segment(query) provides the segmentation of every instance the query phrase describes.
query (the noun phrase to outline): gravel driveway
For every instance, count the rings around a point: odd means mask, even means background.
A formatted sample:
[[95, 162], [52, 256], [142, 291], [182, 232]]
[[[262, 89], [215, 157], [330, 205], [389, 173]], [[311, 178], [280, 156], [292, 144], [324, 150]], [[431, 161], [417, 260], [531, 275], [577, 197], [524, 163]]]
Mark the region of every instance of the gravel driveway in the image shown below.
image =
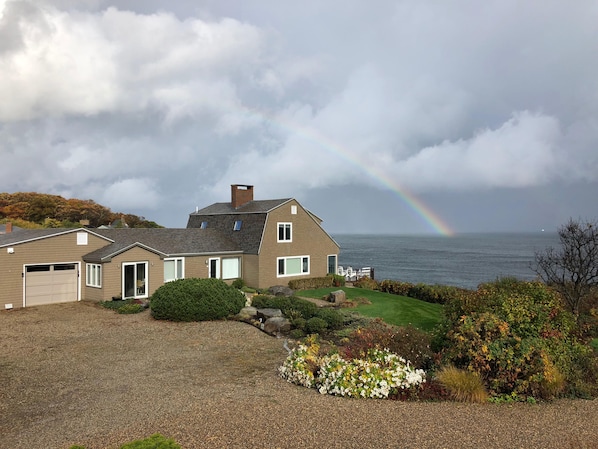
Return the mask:
[[451, 403], [411, 403], [377, 400], [354, 400], [321, 395], [316, 392], [289, 384], [278, 377], [276, 370], [286, 355], [281, 342], [248, 325], [236, 322], [175, 323], [154, 321], [147, 312], [135, 315], [120, 315], [93, 304], [83, 302], [0, 312], [0, 448], [44, 449], [67, 448], [76, 443], [89, 448], [117, 448], [123, 443], [159, 432], [174, 439], [184, 448], [392, 448], [598, 448], [598, 401], [558, 401], [550, 404], [478, 405]]

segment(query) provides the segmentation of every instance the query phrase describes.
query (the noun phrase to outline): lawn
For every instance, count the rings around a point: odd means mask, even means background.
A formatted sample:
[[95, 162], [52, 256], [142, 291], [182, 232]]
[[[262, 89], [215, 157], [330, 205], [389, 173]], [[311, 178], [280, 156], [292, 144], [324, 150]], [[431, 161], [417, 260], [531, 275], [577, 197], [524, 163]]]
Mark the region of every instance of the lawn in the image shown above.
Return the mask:
[[[372, 303], [368, 305], [360, 305], [355, 309], [351, 309], [369, 317], [378, 317], [382, 319], [387, 323], [402, 326], [410, 324], [422, 330], [429, 331], [439, 322], [441, 317], [442, 305], [429, 303], [408, 297], [395, 295], [367, 289], [343, 287], [341, 289], [346, 292], [347, 299], [352, 299], [360, 297], [366, 298]], [[304, 290], [297, 292], [297, 296], [320, 299], [333, 291], [339, 290], [339, 288], [320, 288], [322, 289]]]

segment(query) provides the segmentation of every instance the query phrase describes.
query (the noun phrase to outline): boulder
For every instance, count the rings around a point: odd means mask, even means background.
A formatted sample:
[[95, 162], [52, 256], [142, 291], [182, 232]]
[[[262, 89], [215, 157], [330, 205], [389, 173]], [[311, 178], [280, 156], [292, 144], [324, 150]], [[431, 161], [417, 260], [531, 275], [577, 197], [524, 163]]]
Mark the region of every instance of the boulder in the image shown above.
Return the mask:
[[240, 320], [249, 320], [254, 319], [257, 315], [257, 308], [253, 307], [245, 307], [238, 313], [237, 318]]
[[269, 318], [263, 323], [263, 331], [271, 335], [278, 335], [282, 333], [286, 333], [290, 331], [291, 327], [291, 324], [289, 320], [281, 316]]
[[345, 302], [346, 302], [346, 293], [342, 290], [338, 290], [330, 293], [328, 297], [328, 301], [335, 304], [339, 305]]
[[270, 318], [277, 317], [282, 317], [283, 315], [281, 310], [279, 309], [268, 308], [264, 308], [262, 309], [257, 309], [256, 315], [259, 320], [263, 322], [264, 322]]
[[268, 292], [272, 295], [277, 296], [282, 296], [289, 297], [294, 295], [294, 291], [288, 287], [287, 286], [277, 285], [278, 286], [273, 286], [269, 288]]

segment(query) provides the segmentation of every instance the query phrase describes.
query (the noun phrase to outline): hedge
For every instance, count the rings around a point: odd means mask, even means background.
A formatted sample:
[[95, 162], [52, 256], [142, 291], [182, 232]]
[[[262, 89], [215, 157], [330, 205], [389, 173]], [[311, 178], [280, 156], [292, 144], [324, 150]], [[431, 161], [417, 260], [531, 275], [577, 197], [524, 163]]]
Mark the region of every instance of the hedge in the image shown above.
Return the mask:
[[220, 280], [211, 278], [205, 279], [190, 278], [169, 282], [158, 288], [150, 298], [151, 313], [154, 318], [175, 321], [192, 321], [215, 320], [239, 313], [245, 304], [246, 299], [243, 293]]

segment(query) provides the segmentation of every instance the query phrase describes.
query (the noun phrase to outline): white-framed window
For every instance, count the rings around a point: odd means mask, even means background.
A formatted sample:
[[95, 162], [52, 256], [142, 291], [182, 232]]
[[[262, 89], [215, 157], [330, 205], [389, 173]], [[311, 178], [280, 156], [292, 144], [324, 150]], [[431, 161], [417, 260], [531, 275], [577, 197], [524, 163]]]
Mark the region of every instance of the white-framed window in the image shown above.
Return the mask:
[[148, 297], [148, 261], [143, 262], [130, 262], [122, 264], [122, 295], [123, 299], [134, 298], [143, 298]]
[[164, 283], [184, 278], [184, 258], [164, 258]]
[[99, 264], [94, 264], [86, 263], [86, 286], [101, 288], [102, 284], [101, 276], [102, 272], [102, 266]]
[[278, 223], [278, 236], [277, 241], [280, 242], [292, 242], [292, 223]]
[[337, 274], [337, 255], [328, 255], [327, 258], [328, 273]]
[[239, 256], [234, 258], [222, 258], [222, 279], [235, 279], [240, 278], [240, 260]]
[[300, 275], [304, 275], [309, 274], [310, 270], [310, 256], [294, 256], [292, 257], [283, 257], [277, 258], [277, 277], [293, 276]]
[[297, 213], [297, 206], [295, 205], [291, 205], [291, 213], [292, 215], [296, 215]]
[[88, 233], [86, 232], [77, 232], [77, 244], [78, 246], [83, 245], [88, 245]]

